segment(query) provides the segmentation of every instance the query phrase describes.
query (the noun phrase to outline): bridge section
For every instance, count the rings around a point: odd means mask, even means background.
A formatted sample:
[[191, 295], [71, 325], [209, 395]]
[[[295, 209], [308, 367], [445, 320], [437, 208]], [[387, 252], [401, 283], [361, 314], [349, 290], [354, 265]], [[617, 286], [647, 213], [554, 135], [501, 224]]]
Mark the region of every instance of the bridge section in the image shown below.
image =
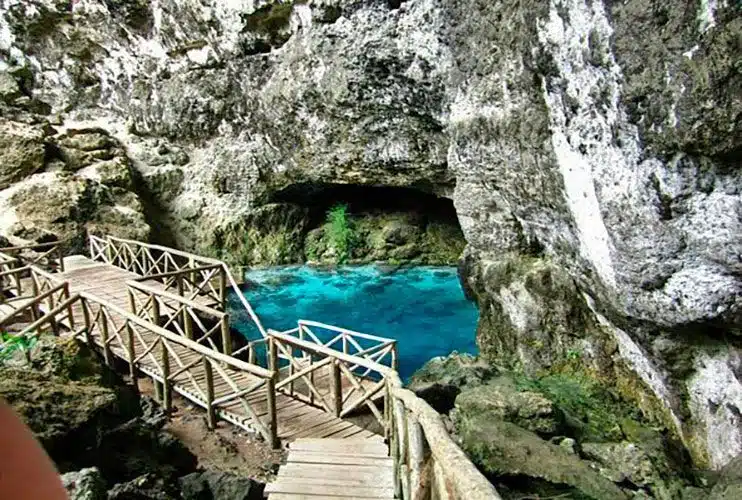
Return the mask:
[[[383, 498], [499, 498], [491, 484], [477, 470], [449, 437], [437, 413], [412, 393], [403, 388], [396, 371], [396, 344], [393, 340], [310, 321], [299, 320], [296, 328], [282, 332], [265, 329], [223, 262], [160, 246], [110, 237], [89, 236], [89, 254], [63, 257], [62, 244], [47, 244], [0, 249], [0, 328], [22, 317], [31, 322], [17, 335], [34, 336], [46, 330], [58, 335], [72, 335], [96, 349], [110, 366], [126, 366], [133, 385], [141, 374], [153, 378], [162, 404], [169, 410], [174, 391], [204, 409], [211, 428], [219, 418], [261, 435], [274, 446], [289, 444], [291, 457], [276, 485], [271, 487], [271, 498], [310, 498], [339, 495], [353, 483], [356, 493]], [[226, 297], [231, 289], [262, 337], [245, 342], [231, 335]], [[384, 470], [391, 465], [391, 478], [358, 485], [359, 478], [327, 477], [338, 468], [364, 468], [363, 460], [370, 459]], [[305, 475], [328, 471], [322, 477], [306, 481], [311, 487], [299, 488], [286, 474], [299, 468]], [[374, 457], [361, 457], [373, 449]], [[388, 451], [385, 459], [379, 447]]]

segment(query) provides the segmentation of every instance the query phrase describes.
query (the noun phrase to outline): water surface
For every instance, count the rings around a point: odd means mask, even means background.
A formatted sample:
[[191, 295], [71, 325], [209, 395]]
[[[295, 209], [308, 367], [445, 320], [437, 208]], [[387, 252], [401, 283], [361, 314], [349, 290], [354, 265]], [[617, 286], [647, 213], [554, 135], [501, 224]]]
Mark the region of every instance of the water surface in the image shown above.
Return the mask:
[[[312, 320], [331, 324], [353, 330], [398, 340], [399, 366], [400, 375], [405, 380], [431, 357], [449, 354], [453, 351], [476, 353], [475, 334], [478, 312], [476, 306], [465, 298], [460, 286], [455, 267], [416, 267], [392, 271], [378, 266], [342, 267], [334, 270], [322, 269], [305, 266], [286, 267], [252, 270], [245, 275], [249, 284], [243, 287], [243, 292], [255, 309], [265, 327], [280, 330], [295, 328], [298, 319]], [[234, 296], [230, 300], [233, 323], [240, 332], [250, 338], [258, 338], [259, 334]]]

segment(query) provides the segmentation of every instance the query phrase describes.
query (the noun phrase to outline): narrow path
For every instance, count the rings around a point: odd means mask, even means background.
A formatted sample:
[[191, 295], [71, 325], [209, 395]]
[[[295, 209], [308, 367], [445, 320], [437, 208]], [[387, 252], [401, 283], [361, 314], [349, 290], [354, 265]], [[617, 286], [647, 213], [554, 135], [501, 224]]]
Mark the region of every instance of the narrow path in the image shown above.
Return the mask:
[[388, 455], [388, 449], [381, 436], [373, 439], [364, 440], [346, 439], [298, 439], [289, 445], [289, 452], [286, 464], [280, 467], [276, 480], [266, 486], [265, 492], [269, 500], [372, 499], [394, 499], [393, 460]]

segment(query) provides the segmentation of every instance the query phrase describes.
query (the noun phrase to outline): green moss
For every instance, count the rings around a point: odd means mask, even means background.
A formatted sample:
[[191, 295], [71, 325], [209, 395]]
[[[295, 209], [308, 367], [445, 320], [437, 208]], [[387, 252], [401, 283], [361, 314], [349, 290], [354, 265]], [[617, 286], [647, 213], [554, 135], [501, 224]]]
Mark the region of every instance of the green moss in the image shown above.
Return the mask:
[[636, 420], [641, 417], [636, 410], [628, 406], [617, 396], [591, 377], [579, 372], [549, 374], [539, 378], [529, 378], [522, 375], [517, 378], [517, 385], [520, 390], [537, 391], [546, 395], [564, 413], [566, 423], [572, 430], [577, 439], [583, 441], [620, 441], [624, 435], [621, 425], [623, 418]]
[[451, 265], [456, 264], [464, 250], [466, 243], [464, 236], [460, 228], [455, 225], [433, 221], [428, 224], [424, 235], [426, 248], [425, 247], [426, 256], [425, 261], [430, 264], [442, 264]]

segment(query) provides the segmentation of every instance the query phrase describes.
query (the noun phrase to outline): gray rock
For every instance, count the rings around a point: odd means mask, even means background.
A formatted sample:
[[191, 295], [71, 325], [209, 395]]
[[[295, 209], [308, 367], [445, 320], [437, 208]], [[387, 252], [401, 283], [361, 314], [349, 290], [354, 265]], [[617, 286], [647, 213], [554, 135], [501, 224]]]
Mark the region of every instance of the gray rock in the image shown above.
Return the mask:
[[12, 183], [20, 180], [44, 167], [45, 149], [45, 132], [41, 127], [24, 124], [19, 122], [0, 120], [0, 189], [4, 189]]
[[207, 471], [190, 474], [179, 479], [183, 500], [262, 500], [264, 485], [248, 478], [226, 472], [214, 471]]
[[742, 454], [732, 460], [720, 471], [719, 478], [713, 487], [708, 498], [711, 500], [730, 500], [742, 497]]
[[531, 478], [546, 481], [555, 485], [565, 485], [569, 488], [563, 495], [583, 495], [589, 498], [610, 500], [628, 498], [625, 494], [610, 481], [591, 469], [587, 463], [565, 450], [541, 439], [535, 434], [508, 422], [489, 418], [481, 413], [457, 422], [457, 431], [460, 437], [462, 447], [482, 469], [492, 476], [519, 477], [525, 476], [527, 481]]
[[500, 376], [483, 385], [465, 388], [456, 398], [455, 405], [457, 418], [469, 419], [474, 415], [485, 415], [489, 418], [505, 420], [513, 423], [523, 428], [541, 435], [555, 435], [560, 429], [562, 417], [549, 399], [537, 392], [518, 390], [512, 380], [505, 376]]
[[483, 383], [497, 372], [494, 368], [482, 360], [469, 354], [462, 354], [454, 353], [448, 356], [433, 358], [413, 374], [409, 383], [408, 387], [425, 400], [441, 413], [446, 413], [453, 408], [455, 399], [464, 388], [474, 387]]
[[176, 485], [167, 481], [165, 478], [152, 474], [145, 474], [130, 481], [114, 485], [108, 492], [108, 500], [180, 500], [181, 497]]
[[80, 469], [79, 471], [69, 472], [61, 475], [62, 482], [68, 494], [70, 500], [103, 500], [107, 499], [106, 486], [99, 471], [96, 467]]

